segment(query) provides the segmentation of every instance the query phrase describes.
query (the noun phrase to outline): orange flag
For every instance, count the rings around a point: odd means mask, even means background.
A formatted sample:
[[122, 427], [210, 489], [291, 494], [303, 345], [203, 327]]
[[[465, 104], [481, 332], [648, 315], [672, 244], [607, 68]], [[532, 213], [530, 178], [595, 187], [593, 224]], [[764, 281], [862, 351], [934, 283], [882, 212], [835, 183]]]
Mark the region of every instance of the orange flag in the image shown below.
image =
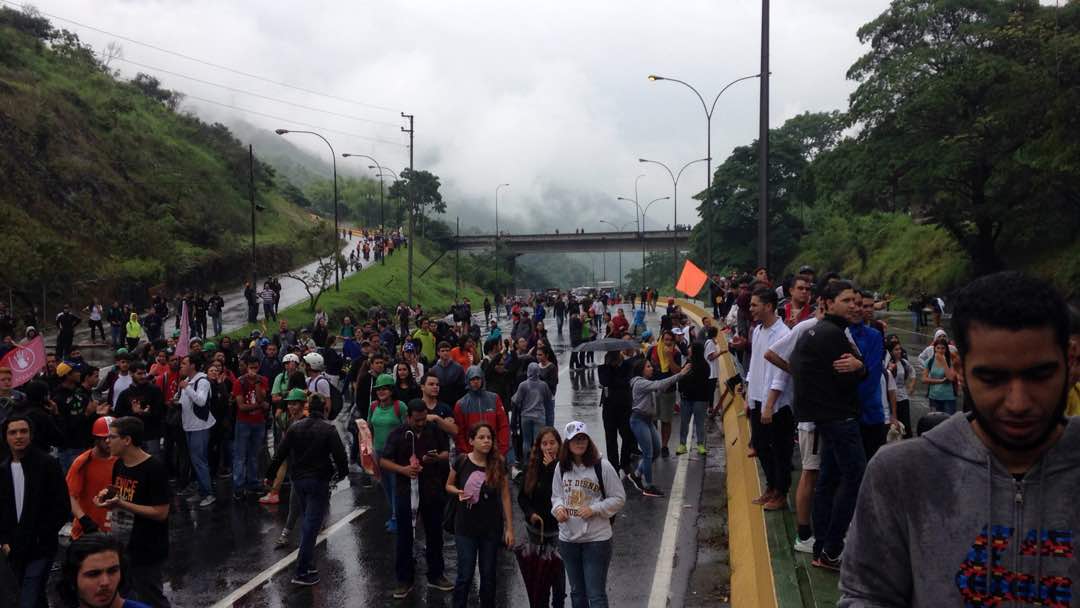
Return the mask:
[[695, 297], [700, 291], [708, 279], [707, 274], [688, 259], [685, 262], [684, 267], [675, 288], [691, 297]]

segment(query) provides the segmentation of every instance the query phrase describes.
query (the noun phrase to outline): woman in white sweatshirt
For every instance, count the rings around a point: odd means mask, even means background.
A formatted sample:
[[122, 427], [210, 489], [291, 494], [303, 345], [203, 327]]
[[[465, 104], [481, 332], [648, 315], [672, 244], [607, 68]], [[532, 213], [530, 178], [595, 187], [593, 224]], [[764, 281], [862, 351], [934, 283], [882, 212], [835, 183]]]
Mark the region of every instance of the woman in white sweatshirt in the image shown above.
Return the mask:
[[552, 483], [552, 513], [559, 523], [559, 550], [571, 588], [571, 603], [574, 608], [607, 608], [606, 581], [612, 550], [611, 542], [612, 532], [611, 520], [625, 504], [625, 490], [616, 471], [606, 459], [602, 459], [598, 450], [588, 434], [585, 423], [574, 421], [566, 425], [566, 439], [561, 447]]

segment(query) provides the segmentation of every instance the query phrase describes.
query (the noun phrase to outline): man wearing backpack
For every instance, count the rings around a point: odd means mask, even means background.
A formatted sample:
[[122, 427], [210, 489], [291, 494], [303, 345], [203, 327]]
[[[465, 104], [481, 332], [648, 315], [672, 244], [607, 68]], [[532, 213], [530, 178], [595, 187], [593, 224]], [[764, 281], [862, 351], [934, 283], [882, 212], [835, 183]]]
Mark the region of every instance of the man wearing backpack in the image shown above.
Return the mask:
[[266, 417], [269, 389], [267, 379], [259, 374], [260, 362], [249, 354], [244, 360], [246, 373], [234, 383], [232, 395], [237, 407], [234, 442], [233, 440], [233, 497], [236, 502], [242, 500], [246, 493], [261, 494], [262, 489], [257, 466], [260, 449], [265, 444]]
[[210, 432], [216, 421], [210, 410], [211, 382], [203, 372], [204, 360], [200, 354], [191, 354], [182, 358], [180, 370], [181, 379], [178, 384], [183, 429], [186, 436], [191, 465], [198, 485], [199, 507], [208, 507], [217, 500], [212, 493], [208, 464], [208, 452]]
[[318, 394], [322, 396], [326, 403], [330, 404], [330, 409], [326, 419], [333, 421], [340, 412], [343, 406], [343, 397], [338, 387], [325, 372], [325, 361], [322, 355], [316, 352], [310, 352], [302, 357], [306, 365], [308, 378], [307, 389], [311, 394]]

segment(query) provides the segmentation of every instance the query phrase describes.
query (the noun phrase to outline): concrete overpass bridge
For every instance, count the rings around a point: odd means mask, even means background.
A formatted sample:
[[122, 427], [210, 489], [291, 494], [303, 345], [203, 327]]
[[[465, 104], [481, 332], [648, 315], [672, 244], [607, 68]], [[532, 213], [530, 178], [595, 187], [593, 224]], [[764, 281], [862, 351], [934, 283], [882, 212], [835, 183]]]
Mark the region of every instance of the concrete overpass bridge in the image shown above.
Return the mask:
[[[537, 234], [515, 234], [503, 233], [497, 236], [500, 250], [506, 254], [516, 257], [524, 254], [562, 252], [627, 252], [640, 251], [643, 247], [647, 251], [662, 251], [671, 250], [676, 247], [684, 251], [689, 245], [690, 232], [686, 230], [658, 230], [641, 232], [603, 232], [567, 233], [557, 232]], [[458, 249], [491, 249], [495, 247], [496, 235], [463, 235], [452, 240]]]

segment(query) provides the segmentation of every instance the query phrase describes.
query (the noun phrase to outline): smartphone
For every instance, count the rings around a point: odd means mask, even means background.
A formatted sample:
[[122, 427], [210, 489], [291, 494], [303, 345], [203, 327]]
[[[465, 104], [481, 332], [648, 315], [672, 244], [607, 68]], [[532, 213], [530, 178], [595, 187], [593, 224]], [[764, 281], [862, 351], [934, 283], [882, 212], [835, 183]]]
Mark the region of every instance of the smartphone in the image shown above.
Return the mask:
[[119, 490], [117, 486], [113, 485], [110, 485], [105, 488], [104, 502], [113, 498], [118, 494]]

